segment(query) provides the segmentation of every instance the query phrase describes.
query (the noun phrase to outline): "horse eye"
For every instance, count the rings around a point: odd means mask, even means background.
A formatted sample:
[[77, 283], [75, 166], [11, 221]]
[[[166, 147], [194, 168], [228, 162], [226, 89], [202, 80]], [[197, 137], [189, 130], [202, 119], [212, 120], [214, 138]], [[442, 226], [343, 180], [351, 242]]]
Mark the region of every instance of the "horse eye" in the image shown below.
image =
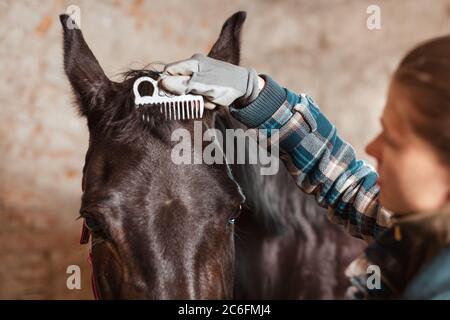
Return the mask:
[[239, 205], [238, 209], [237, 209], [234, 213], [228, 220], [228, 224], [234, 224], [236, 220], [237, 216], [238, 218], [240, 214], [242, 209], [242, 205]]
[[94, 218], [90, 217], [85, 217], [85, 223], [87, 228], [92, 232], [94, 232], [100, 230], [100, 227], [98, 223]]

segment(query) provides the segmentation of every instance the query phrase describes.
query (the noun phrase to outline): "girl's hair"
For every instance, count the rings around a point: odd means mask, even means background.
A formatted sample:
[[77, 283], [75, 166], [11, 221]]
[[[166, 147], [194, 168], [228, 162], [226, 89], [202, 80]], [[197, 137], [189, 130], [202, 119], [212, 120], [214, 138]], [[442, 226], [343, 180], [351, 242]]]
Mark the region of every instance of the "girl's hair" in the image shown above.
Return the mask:
[[410, 113], [410, 122], [415, 132], [420, 136], [428, 141], [434, 148], [443, 162], [450, 165], [450, 36], [446, 36], [433, 39], [422, 44], [410, 51], [401, 62], [394, 75], [395, 80], [408, 87], [415, 108]]

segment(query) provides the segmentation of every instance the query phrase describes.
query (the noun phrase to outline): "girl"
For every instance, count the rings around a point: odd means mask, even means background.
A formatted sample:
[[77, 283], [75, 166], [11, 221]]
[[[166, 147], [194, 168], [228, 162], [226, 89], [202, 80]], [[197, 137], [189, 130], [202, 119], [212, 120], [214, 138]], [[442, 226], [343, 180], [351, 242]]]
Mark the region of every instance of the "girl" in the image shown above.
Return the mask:
[[[367, 147], [367, 153], [377, 160], [377, 171], [363, 161], [357, 160], [352, 146], [340, 138], [335, 128], [322, 113], [311, 97], [303, 94], [298, 95], [280, 86], [268, 76], [258, 76], [254, 70], [233, 65], [197, 54], [189, 59], [167, 65], [162, 82], [164, 88], [177, 94], [195, 93], [205, 96], [211, 109], [216, 105], [229, 106], [232, 115], [249, 127], [280, 131], [280, 146], [284, 161], [300, 189], [315, 196], [318, 204], [329, 209], [330, 219], [345, 226], [351, 234], [369, 241], [365, 254], [350, 265], [346, 272], [354, 284], [347, 293], [356, 298], [450, 299], [450, 67], [450, 36], [430, 40], [412, 50], [401, 62], [391, 80], [387, 101], [381, 119], [383, 130]], [[378, 270], [382, 281], [376, 278]]]

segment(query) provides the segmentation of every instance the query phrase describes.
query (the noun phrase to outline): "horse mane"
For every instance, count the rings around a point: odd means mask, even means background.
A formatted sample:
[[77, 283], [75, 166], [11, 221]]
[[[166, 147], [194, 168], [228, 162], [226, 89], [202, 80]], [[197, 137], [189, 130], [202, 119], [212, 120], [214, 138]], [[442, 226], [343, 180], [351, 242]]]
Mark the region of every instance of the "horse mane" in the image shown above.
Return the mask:
[[[160, 72], [150, 69], [138, 69], [140, 70], [131, 69], [121, 74], [123, 79], [123, 82], [113, 82], [112, 96], [108, 98], [104, 107], [100, 112], [99, 118], [96, 124], [96, 130], [99, 130], [103, 136], [112, 141], [127, 144], [135, 143], [137, 140], [144, 139], [150, 135], [162, 139], [166, 138], [170, 128], [170, 122], [165, 119], [164, 115], [157, 110], [147, 109], [146, 113], [150, 116], [148, 122], [142, 120], [142, 113], [136, 110], [134, 101], [133, 84], [139, 78], [145, 76], [150, 77], [156, 80], [160, 77]], [[140, 87], [140, 92], [148, 95], [152, 93], [151, 85], [148, 83], [143, 83]]]

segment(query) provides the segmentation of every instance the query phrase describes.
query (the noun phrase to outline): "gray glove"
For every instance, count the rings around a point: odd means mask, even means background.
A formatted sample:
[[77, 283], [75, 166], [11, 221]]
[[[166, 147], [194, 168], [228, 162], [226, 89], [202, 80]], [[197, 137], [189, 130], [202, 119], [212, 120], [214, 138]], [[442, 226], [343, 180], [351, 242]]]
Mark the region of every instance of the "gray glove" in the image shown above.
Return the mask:
[[162, 77], [161, 86], [168, 91], [178, 95], [191, 93], [204, 96], [206, 100], [213, 103], [205, 103], [205, 107], [212, 109], [217, 105], [228, 106], [234, 102], [237, 107], [244, 106], [253, 101], [259, 95], [258, 80], [258, 76], [255, 70], [241, 67], [232, 64], [207, 57], [201, 54], [195, 54], [189, 59], [169, 64], [165, 68]]

